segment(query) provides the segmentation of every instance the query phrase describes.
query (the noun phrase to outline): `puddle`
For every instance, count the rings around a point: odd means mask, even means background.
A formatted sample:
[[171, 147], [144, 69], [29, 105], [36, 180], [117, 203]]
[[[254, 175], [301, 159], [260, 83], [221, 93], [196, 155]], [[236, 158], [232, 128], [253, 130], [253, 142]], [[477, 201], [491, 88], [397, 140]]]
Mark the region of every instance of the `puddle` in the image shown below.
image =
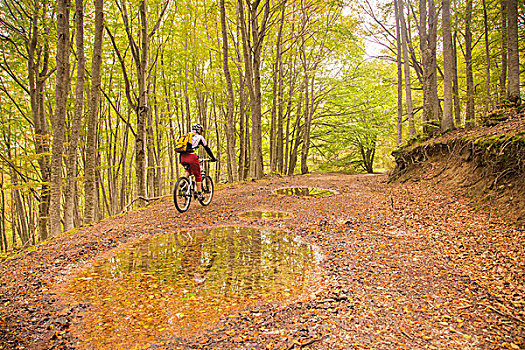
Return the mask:
[[336, 192], [333, 191], [319, 188], [299, 187], [290, 187], [288, 188], [283, 188], [275, 190], [275, 194], [286, 195], [306, 196], [311, 197], [324, 197], [332, 195]]
[[131, 246], [93, 267], [68, 286], [67, 294], [79, 302], [87, 301], [94, 306], [89, 308], [82, 320], [72, 331], [89, 346], [97, 348], [125, 347], [130, 344], [141, 345], [152, 344], [172, 335], [181, 335], [198, 329], [202, 329], [235, 311], [249, 305], [274, 300], [290, 299], [303, 293], [312, 281], [320, 256], [317, 249], [302, 242], [298, 236], [282, 231], [235, 227], [218, 228], [179, 232], [155, 237]]
[[283, 212], [265, 211], [248, 211], [241, 214], [239, 215], [244, 218], [257, 219], [278, 219], [290, 217], [291, 216], [287, 213]]

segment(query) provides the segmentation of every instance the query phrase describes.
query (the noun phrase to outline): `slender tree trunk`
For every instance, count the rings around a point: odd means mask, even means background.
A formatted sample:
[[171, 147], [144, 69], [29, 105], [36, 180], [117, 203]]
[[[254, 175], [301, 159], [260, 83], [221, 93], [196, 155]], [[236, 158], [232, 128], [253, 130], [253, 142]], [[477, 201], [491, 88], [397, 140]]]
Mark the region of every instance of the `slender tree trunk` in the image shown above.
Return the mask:
[[427, 0], [419, 0], [419, 7], [420, 21], [419, 25], [420, 47], [422, 59], [423, 73], [422, 81], [423, 89], [423, 113], [422, 117], [423, 131], [428, 134], [432, 130], [429, 126], [433, 118], [432, 115], [432, 108], [430, 100], [430, 93], [431, 69], [430, 58], [431, 52], [428, 44], [427, 23]]
[[57, 61], [55, 104], [55, 114], [52, 120], [53, 132], [53, 137], [51, 167], [50, 202], [50, 232], [52, 236], [58, 235], [62, 231], [61, 222], [61, 210], [62, 204], [61, 200], [62, 194], [61, 188], [62, 178], [62, 162], [64, 146], [65, 123], [67, 108], [67, 99], [69, 87], [69, 10], [70, 3], [69, 0], [59, 0], [57, 4], [57, 46], [56, 63]]
[[164, 107], [159, 112], [159, 103], [158, 105], [156, 94], [155, 95], [155, 128], [156, 142], [155, 157], [155, 161], [157, 168], [155, 186], [155, 196], [160, 196], [164, 194], [164, 190], [163, 185], [165, 183], [164, 179], [165, 175], [165, 169], [163, 159], [164, 159], [163, 144], [164, 144], [163, 137], [163, 133], [161, 129], [161, 117], [164, 113]]
[[64, 230], [67, 231], [73, 229], [75, 191], [75, 180], [77, 165], [77, 152], [82, 119], [84, 92], [85, 68], [84, 45], [83, 23], [84, 13], [82, 0], [75, 0], [76, 11], [75, 15], [76, 31], [76, 44], [78, 65], [77, 70], [77, 74], [74, 117], [72, 122], [70, 140], [68, 149], [67, 168], [67, 180], [65, 190], [65, 203]]
[[486, 67], [485, 65], [486, 78], [485, 76], [486, 82], [485, 87], [486, 91], [484, 113], [484, 118], [488, 111], [491, 106], [491, 96], [490, 92], [491, 78], [490, 69], [491, 71], [491, 64], [490, 51], [488, 29], [488, 18], [487, 11], [486, 0], [483, 0], [484, 26], [485, 47]]
[[272, 119], [270, 137], [270, 163], [272, 172], [278, 172], [280, 162], [282, 164], [282, 83], [283, 76], [282, 55], [282, 34], [283, 30], [286, 5], [286, 0], [282, 4], [281, 17], [276, 42], [276, 48], [273, 81], [272, 108]]
[[257, 179], [263, 178], [263, 170], [262, 137], [262, 112], [261, 75], [260, 70], [264, 36], [266, 35], [266, 27], [270, 12], [270, 5], [269, 0], [265, 0], [262, 11], [262, 16], [260, 24], [259, 21], [260, 17], [259, 8], [260, 2], [252, 3], [248, 2], [248, 21], [251, 32], [251, 43], [249, 40], [248, 30], [244, 18], [244, 9], [243, 0], [239, 0], [239, 8], [243, 46], [247, 76], [247, 85], [250, 92], [250, 102], [252, 121], [251, 149], [250, 166], [250, 176]]
[[473, 79], [472, 58], [472, 34], [471, 30], [472, 14], [472, 0], [467, 0], [466, 15], [465, 42], [465, 54], [466, 72], [467, 94], [466, 116], [465, 125], [468, 129], [474, 126], [474, 83]]
[[[288, 97], [286, 117], [286, 126], [285, 139], [284, 162], [283, 166], [282, 173], [288, 173], [290, 157], [290, 151], [291, 147], [290, 140], [290, 126], [292, 111], [292, 103], [294, 92], [294, 79], [289, 79], [289, 84], [288, 89], [289, 93]], [[294, 57], [294, 64], [296, 60]]]
[[290, 158], [288, 166], [288, 175], [292, 175], [294, 174], [297, 161], [298, 149], [302, 139], [301, 122], [301, 117], [303, 113], [302, 111], [302, 107], [304, 95], [304, 86], [302, 86], [300, 91], [301, 91], [294, 127], [293, 147], [290, 154]]
[[501, 8], [501, 37], [502, 35], [501, 44], [501, 69], [499, 79], [499, 98], [500, 102], [506, 99], [507, 93], [506, 95], [507, 66], [507, 58], [508, 54], [507, 49], [508, 45], [507, 34], [507, 0], [500, 0]]
[[277, 50], [273, 66], [272, 77], [272, 88], [271, 117], [269, 137], [270, 145], [270, 169], [272, 173], [275, 173], [277, 169], [277, 155], [276, 144], [277, 114], [278, 76], [277, 72], [279, 68], [277, 62], [278, 50]]
[[[420, 16], [420, 45], [423, 58], [423, 129], [426, 134], [430, 134], [434, 133], [439, 122], [439, 102], [437, 94], [436, 50], [437, 34], [437, 17], [435, 9], [435, 4], [433, 0], [428, 0], [428, 19], [427, 16], [427, 0], [422, 0], [419, 2]], [[427, 22], [428, 24], [428, 32], [427, 29]]]
[[453, 49], [451, 29], [450, 10], [450, 0], [442, 0], [443, 40], [444, 78], [444, 111], [441, 126], [441, 131], [444, 132], [454, 129], [453, 104], [453, 82], [454, 78], [453, 55]]
[[[29, 234], [29, 230], [28, 225], [26, 219], [26, 212], [22, 200], [20, 193], [19, 186], [18, 175], [13, 166], [10, 166], [9, 172], [13, 189], [11, 190], [13, 207], [16, 211], [18, 217], [18, 221], [13, 215], [12, 222], [18, 222], [18, 233], [20, 240], [24, 246], [28, 245], [30, 239]], [[11, 150], [9, 138], [6, 143], [7, 153], [8, 159], [12, 160]], [[16, 160], [16, 149], [15, 151], [14, 157]]]
[[308, 173], [308, 166], [307, 162], [310, 140], [310, 130], [313, 111], [311, 109], [310, 100], [313, 100], [313, 83], [314, 79], [312, 76], [312, 96], [310, 96], [310, 73], [313, 69], [309, 67], [306, 46], [305, 33], [308, 19], [307, 18], [306, 10], [303, 3], [302, 8], [301, 26], [302, 30], [301, 39], [301, 51], [300, 55], [302, 62], [304, 78], [303, 87], [304, 85], [304, 119], [302, 141], [303, 141], [301, 153], [301, 173], [304, 174]]
[[429, 40], [430, 62], [429, 61], [431, 74], [430, 77], [430, 100], [432, 111], [431, 122], [433, 126], [433, 129], [439, 128], [442, 117], [441, 107], [439, 101], [437, 86], [437, 56], [436, 58], [437, 40], [438, 15], [434, 0], [429, 0], [429, 31], [428, 36]]
[[96, 195], [98, 195], [95, 175], [96, 159], [96, 147], [97, 143], [96, 136], [98, 120], [98, 113], [100, 93], [101, 79], [102, 45], [104, 25], [103, 10], [103, 0], [95, 0], [95, 29], [91, 76], [92, 78], [88, 109], [88, 120], [86, 142], [85, 188], [85, 203], [84, 224], [88, 224], [93, 222], [95, 218]]
[[49, 191], [50, 173], [49, 148], [49, 143], [50, 139], [47, 128], [44, 105], [44, 85], [46, 81], [48, 73], [49, 49], [48, 41], [43, 44], [42, 57], [42, 69], [38, 74], [38, 62], [35, 58], [38, 44], [38, 17], [37, 13], [40, 8], [36, 1], [36, 11], [32, 18], [31, 25], [31, 35], [28, 48], [28, 76], [33, 124], [35, 139], [35, 149], [41, 177], [42, 181], [40, 195], [38, 222], [39, 239], [42, 241], [48, 238], [49, 205], [50, 195]]
[[[137, 197], [146, 197], [146, 124], [148, 115], [147, 96], [147, 71], [149, 44], [147, 13], [147, 0], [141, 0], [139, 6], [141, 29], [141, 42], [142, 46], [140, 52], [140, 58], [136, 61], [136, 65], [138, 82], [138, 93], [137, 120], [135, 148], [136, 176]], [[143, 205], [143, 200], [138, 202]]]
[[453, 70], [454, 74], [453, 81], [453, 93], [454, 107], [455, 125], [460, 127], [461, 123], [461, 109], [459, 97], [459, 85], [458, 76], [457, 53], [457, 32], [454, 33], [453, 50]]
[[314, 78], [311, 78], [312, 84], [312, 95], [310, 95], [310, 83], [308, 75], [305, 71], [305, 86], [304, 117], [305, 119], [303, 128], [301, 157], [301, 173], [304, 174], [308, 173], [308, 157], [310, 141], [310, 134], [312, 119], [313, 112], [310, 100], [314, 100], [313, 91], [313, 84]]
[[279, 64], [282, 69], [279, 69], [278, 92], [278, 96], [277, 101], [278, 105], [277, 112], [277, 139], [276, 144], [277, 168], [279, 173], [283, 173], [284, 152], [284, 148], [283, 141], [284, 143], [283, 128], [283, 105], [284, 101], [283, 94], [284, 76], [282, 58], [282, 53], [279, 57]]
[[245, 176], [247, 164], [246, 160], [247, 158], [247, 145], [245, 136], [247, 127], [245, 121], [247, 121], [246, 112], [245, 92], [244, 83], [244, 78], [240, 69], [239, 70], [239, 113], [240, 117], [239, 126], [239, 166], [238, 171], [240, 179], [245, 179]]
[[401, 29], [401, 38], [403, 50], [404, 73], [405, 83], [405, 90], [407, 109], [408, 129], [410, 135], [414, 136], [416, 132], [415, 128], [415, 124], [413, 108], [412, 95], [411, 82], [410, 65], [408, 45], [408, 39], [407, 28], [405, 19], [404, 12], [403, 0], [398, 0], [399, 8], [399, 13]]
[[5, 209], [6, 205], [4, 189], [4, 171], [0, 171], [0, 176], [1, 180], [0, 180], [1, 202], [1, 211], [0, 224], [1, 222], [0, 229], [0, 242], [3, 248], [3, 251], [7, 251], [8, 247], [8, 244], [6, 230], [6, 216]]
[[396, 52], [397, 74], [397, 133], [396, 144], [398, 147], [401, 145], [403, 137], [402, 133], [403, 129], [403, 86], [402, 63], [401, 53], [402, 49], [400, 29], [400, 20], [398, 0], [394, 0], [395, 13], [396, 25], [396, 46], [397, 50]]
[[520, 88], [520, 70], [519, 61], [518, 28], [518, 0], [508, 0], [507, 5], [508, 23], [507, 27], [508, 41], [508, 85], [507, 89], [508, 95], [508, 100], [516, 105], [521, 105]]
[[129, 137], [130, 124], [129, 122], [131, 118], [131, 112], [128, 108], [128, 113], [127, 117], [128, 123], [126, 123], [126, 127], [124, 133], [124, 141], [123, 141], [121, 161], [122, 165], [122, 176], [120, 189], [119, 208], [119, 212], [125, 207], [126, 203], [126, 191], [129, 182], [127, 177], [126, 170], [126, 164], [128, 147]]
[[228, 163], [227, 164], [228, 173], [234, 182], [238, 182], [237, 164], [235, 150], [235, 141], [234, 104], [234, 99], [233, 86], [229, 66], [228, 40], [226, 18], [225, 4], [224, 0], [220, 0], [220, 11], [223, 47], [223, 68], [225, 76], [227, 89], [227, 121], [226, 130]]
[[[157, 167], [155, 153], [154, 149], [155, 147], [155, 137], [153, 129], [153, 109], [148, 107], [147, 112], [146, 142], [147, 156], [147, 193], [148, 197], [156, 197], [156, 192], [155, 187], [157, 172]], [[155, 96], [155, 87], [153, 87], [153, 96]], [[153, 86], [155, 86], [155, 78], [153, 78]]]

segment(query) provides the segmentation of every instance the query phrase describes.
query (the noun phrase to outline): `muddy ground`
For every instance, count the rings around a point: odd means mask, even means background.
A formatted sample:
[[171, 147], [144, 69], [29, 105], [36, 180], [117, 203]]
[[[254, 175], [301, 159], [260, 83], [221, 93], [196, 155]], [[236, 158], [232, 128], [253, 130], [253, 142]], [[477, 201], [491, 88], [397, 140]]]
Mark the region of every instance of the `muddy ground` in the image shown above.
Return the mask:
[[[230, 185], [217, 191], [211, 205], [204, 208], [194, 202], [186, 214], [177, 213], [169, 196], [145, 209], [105, 220], [93, 226], [57, 237], [0, 264], [0, 349], [32, 349], [87, 348], [81, 333], [83, 318], [90, 309], [90, 303], [69, 300], [60, 295], [61, 288], [91, 264], [121, 246], [153, 235], [182, 229], [229, 225], [246, 225], [285, 229], [320, 247], [324, 255], [320, 280], [307, 291], [305, 298], [284, 302], [260, 303], [223, 318], [211, 327], [184, 337], [170, 336], [168, 328], [161, 337], [142, 344], [119, 345], [120, 348], [184, 349], [525, 349], [525, 232], [486, 206], [478, 206], [460, 193], [441, 184], [429, 174], [428, 179], [388, 185], [386, 175], [311, 174], [302, 176], [269, 178], [259, 181]], [[319, 187], [338, 191], [334, 196], [319, 198], [276, 195], [272, 190], [289, 186]], [[282, 220], [246, 219], [238, 216], [244, 211], [262, 209], [288, 212], [293, 216]]]

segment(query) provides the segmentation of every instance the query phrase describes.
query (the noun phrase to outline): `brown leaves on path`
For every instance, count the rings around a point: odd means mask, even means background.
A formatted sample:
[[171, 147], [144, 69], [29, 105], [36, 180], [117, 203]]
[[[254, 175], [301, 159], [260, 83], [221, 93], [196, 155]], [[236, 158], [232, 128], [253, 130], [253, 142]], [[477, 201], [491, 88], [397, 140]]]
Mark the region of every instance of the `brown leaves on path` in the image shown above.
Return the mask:
[[[106, 220], [90, 228], [59, 237], [11, 260], [2, 262], [0, 291], [2, 296], [0, 326], [18, 337], [8, 348], [20, 346], [39, 348], [65, 347], [82, 348], [87, 339], [73, 329], [81, 329], [84, 321], [79, 316], [88, 314], [92, 306], [88, 299], [78, 304], [60, 294], [71, 280], [93, 262], [109, 257], [113, 249], [146, 237], [187, 228], [222, 225], [249, 225], [288, 230], [319, 246], [324, 257], [321, 263], [323, 273], [307, 293], [298, 299], [265, 301], [222, 316], [216, 323], [190, 334], [170, 334], [169, 326], [158, 333], [143, 334], [152, 338], [132, 344], [100, 344], [100, 348], [140, 348], [144, 346], [154, 349], [510, 349], [525, 348], [524, 273], [525, 254], [523, 233], [488, 211], [473, 208], [460, 194], [446, 190], [437, 183], [425, 182], [388, 185], [384, 175], [363, 175], [314, 174], [305, 176], [266, 179], [258, 182], [233, 184], [218, 191], [211, 205], [205, 208], [193, 204], [186, 214], [179, 214], [168, 199], [142, 210]], [[272, 190], [290, 186], [318, 187], [338, 191], [334, 196], [320, 198], [276, 195]], [[292, 217], [276, 220], [240, 218], [239, 214], [251, 210], [270, 210], [290, 213]], [[118, 315], [110, 317], [108, 328]]]

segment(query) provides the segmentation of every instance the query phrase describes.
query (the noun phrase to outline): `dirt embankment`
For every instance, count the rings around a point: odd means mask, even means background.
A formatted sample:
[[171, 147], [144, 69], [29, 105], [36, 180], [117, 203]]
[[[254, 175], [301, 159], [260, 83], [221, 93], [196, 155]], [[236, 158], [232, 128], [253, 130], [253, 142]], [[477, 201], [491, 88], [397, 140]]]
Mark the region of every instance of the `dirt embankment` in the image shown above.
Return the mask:
[[482, 126], [470, 129], [459, 129], [429, 140], [417, 141], [394, 152], [397, 166], [390, 176], [390, 182], [416, 182], [427, 181], [444, 186], [460, 195], [471, 198], [474, 205], [496, 212], [504, 217], [510, 222], [515, 222], [520, 228], [525, 226], [525, 109], [507, 111], [505, 120], [491, 123], [491, 126]]

